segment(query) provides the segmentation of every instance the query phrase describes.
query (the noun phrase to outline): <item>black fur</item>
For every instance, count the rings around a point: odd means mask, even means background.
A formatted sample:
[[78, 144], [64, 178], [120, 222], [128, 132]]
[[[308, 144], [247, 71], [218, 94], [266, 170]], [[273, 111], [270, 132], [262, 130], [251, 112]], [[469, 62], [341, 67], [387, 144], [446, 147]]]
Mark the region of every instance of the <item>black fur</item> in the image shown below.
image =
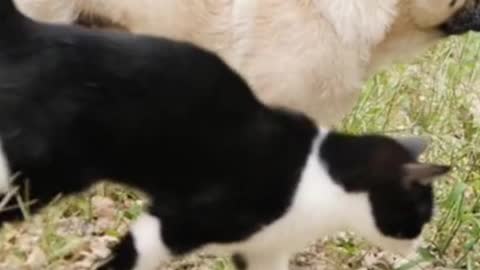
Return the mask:
[[469, 31], [480, 31], [480, 0], [475, 0], [468, 4], [445, 22], [440, 25], [440, 30], [449, 35], [458, 35], [463, 34]]
[[350, 192], [366, 192], [369, 196], [377, 226], [384, 234], [396, 238], [414, 239], [419, 235], [423, 227], [432, 217], [433, 203], [433, 190], [431, 185], [423, 185], [416, 183], [412, 185], [406, 185], [403, 165], [416, 162], [416, 157], [399, 144], [394, 143], [388, 138], [377, 136], [365, 136], [357, 137], [348, 135], [336, 134], [327, 137], [321, 151], [321, 158], [328, 161], [329, 172], [338, 183]]
[[232, 262], [236, 269], [237, 270], [247, 270], [248, 268], [248, 263], [243, 255], [239, 254], [234, 254], [232, 257]]

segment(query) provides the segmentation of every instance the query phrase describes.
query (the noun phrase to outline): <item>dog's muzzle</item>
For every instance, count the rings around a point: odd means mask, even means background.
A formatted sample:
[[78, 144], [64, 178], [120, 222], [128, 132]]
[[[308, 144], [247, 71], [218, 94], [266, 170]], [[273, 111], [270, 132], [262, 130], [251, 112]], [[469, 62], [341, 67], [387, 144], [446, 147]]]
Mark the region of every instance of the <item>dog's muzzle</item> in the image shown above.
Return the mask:
[[473, 1], [458, 12], [452, 17], [440, 26], [442, 31], [449, 35], [457, 35], [465, 33], [469, 31], [480, 31], [480, 1], [478, 0]]

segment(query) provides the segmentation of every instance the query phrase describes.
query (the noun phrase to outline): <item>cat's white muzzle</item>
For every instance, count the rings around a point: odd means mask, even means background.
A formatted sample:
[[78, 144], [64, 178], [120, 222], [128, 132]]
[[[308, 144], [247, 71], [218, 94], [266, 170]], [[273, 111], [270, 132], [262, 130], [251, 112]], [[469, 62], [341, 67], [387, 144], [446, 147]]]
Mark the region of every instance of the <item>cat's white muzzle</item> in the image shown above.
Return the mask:
[[376, 241], [375, 242], [378, 246], [385, 250], [402, 256], [407, 257], [415, 253], [419, 246], [420, 242], [420, 237], [413, 240], [406, 240], [396, 239], [388, 237], [382, 237], [383, 239]]

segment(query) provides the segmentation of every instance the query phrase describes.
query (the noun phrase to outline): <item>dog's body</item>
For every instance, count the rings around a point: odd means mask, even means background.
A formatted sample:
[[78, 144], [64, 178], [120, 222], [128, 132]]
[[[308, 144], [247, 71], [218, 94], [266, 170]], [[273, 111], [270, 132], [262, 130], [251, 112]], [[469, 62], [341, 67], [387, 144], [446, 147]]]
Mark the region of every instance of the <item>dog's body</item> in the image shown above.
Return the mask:
[[[200, 46], [214, 51], [245, 77], [259, 98], [266, 103], [302, 111], [323, 125], [335, 124], [351, 109], [357, 99], [363, 81], [383, 66], [410, 59], [448, 35], [460, 33], [470, 30], [479, 30], [480, 20], [475, 15], [479, 8], [473, 0], [363, 0], [359, 1], [343, 0], [297, 0], [293, 1], [275, 0], [103, 0], [16, 0], [24, 12], [33, 18], [51, 22], [76, 23], [81, 24], [90, 18], [102, 18], [114, 27], [121, 25], [122, 29], [137, 33], [143, 33], [190, 41]], [[108, 28], [108, 24], [99, 26]]]

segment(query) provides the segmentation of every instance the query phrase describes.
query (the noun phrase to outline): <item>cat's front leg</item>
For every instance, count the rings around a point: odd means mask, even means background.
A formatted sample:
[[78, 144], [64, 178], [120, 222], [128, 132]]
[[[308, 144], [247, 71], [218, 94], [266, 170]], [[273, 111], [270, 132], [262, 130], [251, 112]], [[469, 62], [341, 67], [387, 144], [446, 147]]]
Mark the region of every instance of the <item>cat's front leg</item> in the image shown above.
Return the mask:
[[121, 242], [114, 250], [114, 258], [99, 268], [99, 270], [156, 270], [163, 263], [170, 259], [170, 251], [166, 246], [161, 236], [161, 220], [156, 216], [149, 214], [142, 214], [132, 225], [128, 234], [123, 238]]
[[288, 270], [289, 262], [289, 256], [284, 254], [278, 253], [271, 253], [267, 252], [255, 254], [238, 254], [234, 255], [233, 260], [237, 270]]

